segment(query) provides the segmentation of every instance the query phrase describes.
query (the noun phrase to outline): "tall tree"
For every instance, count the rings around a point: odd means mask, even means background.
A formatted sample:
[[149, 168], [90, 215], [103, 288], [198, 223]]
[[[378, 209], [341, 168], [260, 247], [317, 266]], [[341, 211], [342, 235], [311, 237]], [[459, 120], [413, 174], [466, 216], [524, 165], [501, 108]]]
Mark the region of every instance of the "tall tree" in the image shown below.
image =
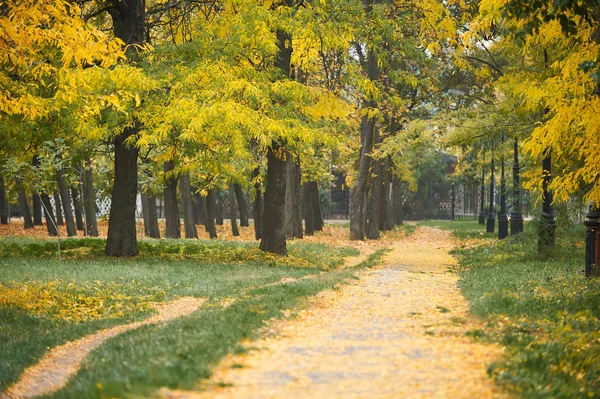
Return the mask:
[[184, 224], [185, 238], [198, 238], [197, 233], [196, 227], [194, 219], [192, 199], [190, 184], [190, 178], [188, 173], [183, 173], [180, 177], [180, 190], [183, 213]]
[[178, 177], [175, 172], [174, 160], [169, 160], [164, 163], [165, 183], [164, 196], [166, 227], [166, 238], [180, 238], [181, 234], [181, 227], [177, 195], [177, 185]]

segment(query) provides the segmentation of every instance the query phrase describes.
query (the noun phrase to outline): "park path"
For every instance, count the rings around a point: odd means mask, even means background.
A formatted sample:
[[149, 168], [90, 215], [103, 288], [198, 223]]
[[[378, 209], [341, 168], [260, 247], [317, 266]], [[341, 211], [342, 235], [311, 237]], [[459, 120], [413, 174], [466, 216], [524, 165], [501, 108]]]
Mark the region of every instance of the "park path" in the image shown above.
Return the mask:
[[363, 272], [358, 280], [339, 289], [322, 293], [294, 319], [272, 322], [265, 331], [265, 338], [244, 344], [253, 349], [246, 355], [231, 356], [218, 365], [212, 378], [198, 387], [200, 391], [176, 391], [165, 389], [160, 391], [161, 397], [177, 399], [226, 398], [488, 398], [503, 397], [486, 374], [487, 366], [502, 353], [499, 347], [480, 343], [466, 336], [467, 331], [480, 327], [468, 314], [468, 304], [457, 287], [457, 275], [453, 269], [456, 261], [447, 253], [454, 245], [448, 232], [420, 226], [414, 234], [394, 243], [383, 265]]

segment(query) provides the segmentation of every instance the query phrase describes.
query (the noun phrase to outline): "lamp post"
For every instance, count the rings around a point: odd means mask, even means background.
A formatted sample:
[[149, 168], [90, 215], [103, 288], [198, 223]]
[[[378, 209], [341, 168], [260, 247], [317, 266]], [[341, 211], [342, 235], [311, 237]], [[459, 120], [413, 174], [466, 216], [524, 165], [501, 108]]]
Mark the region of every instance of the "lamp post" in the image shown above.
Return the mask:
[[[504, 150], [502, 145], [501, 152], [501, 184], [500, 191], [501, 189], [500, 204], [500, 211], [498, 215], [498, 239], [505, 239], [508, 235], [508, 218], [506, 212], [506, 197], [505, 193], [506, 189], [505, 180], [504, 157]], [[504, 134], [502, 138], [502, 143], [504, 143]]]
[[486, 232], [489, 233], [493, 233], [495, 229], [495, 224], [494, 201], [494, 145], [492, 141], [492, 146], [491, 169], [490, 192], [490, 204], [489, 211], [487, 219]]
[[[592, 273], [597, 273], [600, 265], [600, 207], [594, 203], [592, 203], [584, 221], [584, 225], [586, 229], [586, 262], [585, 273], [587, 277], [591, 277]], [[594, 272], [594, 267], [597, 270]]]
[[480, 201], [480, 208], [478, 224], [485, 225], [485, 214], [484, 210], [485, 192], [485, 179], [484, 181], [485, 175], [485, 152], [483, 153], [482, 168], [481, 186]]
[[514, 145], [514, 151], [513, 174], [513, 205], [510, 216], [510, 231], [511, 235], [514, 235], [523, 232], [523, 219], [521, 213], [520, 186], [520, 177], [519, 175], [520, 171], [518, 149], [518, 140], [515, 136]]

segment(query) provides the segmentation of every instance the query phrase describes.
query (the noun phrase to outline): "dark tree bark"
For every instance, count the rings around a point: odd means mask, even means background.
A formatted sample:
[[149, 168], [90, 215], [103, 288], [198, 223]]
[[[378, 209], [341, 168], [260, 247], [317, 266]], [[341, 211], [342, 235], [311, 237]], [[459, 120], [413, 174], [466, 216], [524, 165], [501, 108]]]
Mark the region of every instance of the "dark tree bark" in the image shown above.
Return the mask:
[[141, 197], [142, 213], [144, 225], [144, 236], [146, 237], [150, 237], [149, 218], [149, 209], [148, 211], [149, 204], [148, 197], [147, 193], [142, 191], [140, 194]]
[[3, 176], [0, 176], [0, 224], [8, 224], [9, 220], [9, 215], [8, 202], [5, 185], [4, 178]]
[[314, 233], [313, 218], [314, 220], [313, 213], [313, 209], [312, 192], [309, 183], [305, 183], [303, 187], [303, 210], [305, 225], [305, 234], [308, 236], [312, 236]]
[[375, 159], [374, 164], [374, 171], [375, 177], [372, 178], [371, 187], [371, 195], [370, 210], [367, 237], [369, 239], [379, 239], [380, 221], [380, 212], [382, 188], [382, 172], [381, 161]]
[[[33, 221], [34, 225], [39, 226], [43, 226], [42, 217], [42, 210], [41, 199], [38, 193], [34, 191], [32, 196], [33, 202]], [[39, 166], [39, 160], [37, 156], [34, 156], [32, 162], [32, 166], [36, 167]]]
[[247, 206], [247, 203], [242, 189], [240, 185], [236, 183], [234, 186], [235, 194], [237, 201], [239, 211], [240, 215], [240, 226], [244, 227], [248, 227], [249, 225]]
[[83, 195], [85, 219], [87, 235], [93, 237], [98, 237], [98, 231], [96, 213], [96, 203], [95, 201], [96, 197], [93, 179], [93, 172], [91, 168], [91, 160], [86, 159], [83, 177]]
[[181, 228], [177, 197], [177, 186], [178, 176], [173, 174], [174, 166], [174, 161], [170, 160], [164, 163], [165, 181], [164, 198], [165, 208], [166, 230], [165, 238], [181, 238]]
[[197, 188], [193, 188], [192, 191], [193, 192], [192, 197], [193, 210], [194, 216], [194, 220], [195, 224], [200, 225], [204, 224], [205, 219], [206, 215], [204, 210], [205, 206], [204, 204], [205, 198], [197, 192]]
[[398, 179], [393, 179], [392, 187], [393, 207], [393, 221], [394, 225], [403, 225], [403, 199], [401, 183]]
[[[125, 144], [128, 138], [133, 137], [138, 133], [141, 124], [135, 119], [133, 125], [125, 128], [122, 133], [116, 136], [114, 140], [115, 164], [115, 175], [112, 192], [108, 236], [105, 251], [106, 255], [125, 257], [138, 255], [135, 212], [136, 208], [137, 184], [137, 160], [138, 152], [135, 146]], [[131, 59], [138, 51], [135, 45], [144, 43], [146, 37], [145, 20], [145, 0], [113, 0], [108, 11], [112, 18], [114, 35], [127, 45], [127, 53]]]
[[75, 216], [76, 227], [78, 231], [84, 231], [84, 226], [82, 212], [82, 205], [79, 199], [79, 194], [77, 186], [71, 186], [71, 196], [73, 201]]
[[157, 201], [156, 197], [152, 194], [148, 194], [148, 211], [149, 233], [150, 238], [161, 238], [160, 233], [158, 221], [158, 214], [157, 207], [156, 203]]
[[61, 201], [60, 196], [57, 190], [53, 190], [53, 196], [55, 205], [56, 215], [56, 221], [57, 225], [61, 226], [65, 224], [64, 223], [62, 211], [62, 205]]
[[205, 213], [206, 217], [205, 224], [206, 231], [208, 232], [211, 239], [217, 238], [217, 235], [215, 221], [215, 211], [216, 203], [215, 196], [216, 194], [215, 189], [209, 189], [205, 202]]
[[193, 238], [198, 238], [194, 217], [192, 200], [189, 174], [185, 174], [181, 175], [180, 180], [180, 191], [182, 204], [184, 224], [185, 237], [190, 239]]
[[115, 137], [114, 144], [115, 157], [114, 162], [115, 168], [109, 222], [108, 235], [105, 250], [107, 256], [128, 257], [138, 255], [135, 212], [136, 208], [137, 186], [137, 159], [138, 151], [136, 147], [125, 143], [127, 139], [137, 134], [140, 128], [136, 125], [124, 129], [123, 133]]
[[[262, 239], [262, 220], [263, 204], [262, 197], [261, 186], [260, 182], [255, 182], [253, 186], [254, 194], [255, 197], [253, 203], [254, 224], [255, 234], [255, 239], [258, 240]], [[259, 174], [258, 168], [252, 169], [252, 179], [254, 180]]]
[[[375, 118], [364, 115], [361, 122], [361, 146], [358, 171], [355, 184], [351, 192], [350, 205], [350, 240], [364, 240], [365, 236], [366, 204], [366, 196], [369, 178], [369, 172], [371, 165], [371, 159], [369, 155], [372, 150], [375, 131]], [[380, 74], [377, 58], [373, 52], [368, 50], [366, 70], [368, 78], [372, 81], [378, 81]], [[367, 109], [377, 107], [377, 103], [373, 100], [368, 100], [364, 104]], [[371, 14], [373, 1], [371, 0], [365, 0], [367, 14]]]
[[311, 192], [312, 209], [313, 219], [313, 227], [314, 231], [322, 231], [324, 224], [321, 207], [320, 196], [318, 187], [318, 183], [315, 181], [309, 182]]
[[285, 201], [286, 179], [286, 162], [283, 158], [285, 153], [281, 147], [274, 143], [272, 147], [268, 149], [267, 156], [267, 171], [266, 188], [264, 202], [262, 238], [260, 245], [260, 250], [282, 255], [287, 255], [285, 231]]
[[286, 172], [285, 216], [286, 222], [286, 237], [289, 239], [298, 238], [302, 238], [302, 219], [300, 207], [300, 193], [301, 187], [300, 185], [301, 173], [299, 161], [293, 159], [293, 157], [288, 153]]
[[223, 214], [223, 206], [222, 195], [221, 190], [217, 188], [215, 192], [215, 197], [216, 205], [215, 209], [216, 215], [215, 214], [216, 225], [220, 225], [221, 227], [224, 223]]
[[389, 164], [386, 162], [382, 162], [382, 185], [380, 203], [380, 231], [388, 231], [393, 229], [393, 219], [392, 215], [393, 213], [392, 209], [393, 205], [392, 188], [391, 174], [389, 170]]
[[23, 215], [24, 225], [24, 229], [30, 229], [34, 226], [28, 201], [24, 188], [20, 187], [18, 191], [18, 198], [19, 206], [21, 210]]
[[232, 232], [233, 236], [240, 236], [239, 231], [237, 226], [236, 213], [236, 196], [235, 191], [234, 184], [229, 184], [229, 213], [231, 222]]
[[75, 222], [71, 205], [71, 200], [68, 187], [64, 173], [64, 169], [60, 168], [57, 172], [57, 176], [59, 191], [64, 212], [65, 219], [67, 227], [67, 235], [70, 237], [77, 236], [77, 232]]
[[58, 236], [58, 231], [56, 225], [55, 218], [54, 214], [49, 195], [45, 193], [43, 193], [40, 195], [43, 206], [45, 219], [49, 236]]

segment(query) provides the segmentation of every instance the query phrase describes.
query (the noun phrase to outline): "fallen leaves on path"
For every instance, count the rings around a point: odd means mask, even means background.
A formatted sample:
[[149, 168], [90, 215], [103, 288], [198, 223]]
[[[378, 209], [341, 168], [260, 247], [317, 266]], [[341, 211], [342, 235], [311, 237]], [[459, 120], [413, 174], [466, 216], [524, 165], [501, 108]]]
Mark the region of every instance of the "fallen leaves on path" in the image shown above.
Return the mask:
[[210, 381], [200, 383], [196, 392], [161, 389], [161, 397], [174, 399], [229, 398], [432, 398], [489, 398], [502, 397], [486, 374], [486, 368], [501, 352], [498, 346], [487, 345], [465, 336], [470, 330], [481, 327], [468, 315], [468, 304], [457, 288], [457, 275], [453, 272], [454, 260], [448, 253], [453, 244], [447, 232], [429, 228], [419, 228], [416, 233], [394, 244], [394, 251], [387, 256], [383, 266], [362, 272], [359, 280], [336, 291], [326, 291], [316, 296], [309, 307], [292, 320], [274, 321], [263, 331], [264, 339], [244, 343], [249, 348], [260, 348], [247, 355], [230, 356], [217, 367]]

